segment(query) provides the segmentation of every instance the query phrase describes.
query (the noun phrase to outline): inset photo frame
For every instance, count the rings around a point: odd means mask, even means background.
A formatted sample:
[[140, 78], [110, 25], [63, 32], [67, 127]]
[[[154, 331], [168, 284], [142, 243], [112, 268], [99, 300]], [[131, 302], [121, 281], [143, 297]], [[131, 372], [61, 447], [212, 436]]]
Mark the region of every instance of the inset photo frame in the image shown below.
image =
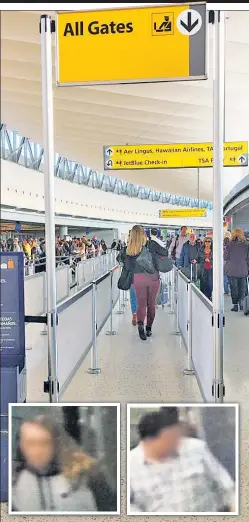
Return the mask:
[[239, 404], [127, 404], [127, 515], [169, 515], [173, 516], [186, 515], [239, 515]]
[[120, 404], [116, 403], [63, 403], [53, 404], [36, 403], [32, 404], [9, 404], [9, 515], [120, 515]]

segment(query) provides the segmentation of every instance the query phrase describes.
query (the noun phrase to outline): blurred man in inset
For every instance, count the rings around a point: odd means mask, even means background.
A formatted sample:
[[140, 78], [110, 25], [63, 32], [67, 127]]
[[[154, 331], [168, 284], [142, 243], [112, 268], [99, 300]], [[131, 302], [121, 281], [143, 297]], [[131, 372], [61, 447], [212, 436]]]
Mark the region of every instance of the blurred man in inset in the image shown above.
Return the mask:
[[235, 511], [234, 507], [235, 487], [234, 482], [226, 470], [214, 457], [203, 440], [187, 437], [179, 420], [178, 408], [165, 407], [160, 410], [145, 414], [140, 421], [138, 428], [140, 439], [139, 445], [130, 452], [130, 506], [131, 512], [149, 513], [189, 513]]

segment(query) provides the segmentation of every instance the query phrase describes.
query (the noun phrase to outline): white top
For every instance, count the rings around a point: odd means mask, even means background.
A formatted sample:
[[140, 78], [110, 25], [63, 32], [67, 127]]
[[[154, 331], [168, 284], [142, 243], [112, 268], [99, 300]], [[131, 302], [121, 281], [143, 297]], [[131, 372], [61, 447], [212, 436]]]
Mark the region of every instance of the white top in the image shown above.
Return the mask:
[[219, 512], [225, 505], [233, 506], [234, 496], [234, 483], [228, 472], [216, 459], [208, 448], [205, 442], [199, 439], [187, 438], [183, 437], [177, 455], [162, 462], [146, 462], [142, 443], [130, 452], [130, 510], [135, 512], [148, 513], [153, 512], [157, 513], [198, 512]]
[[164, 248], [165, 248], [165, 244], [160, 239], [155, 236], [151, 236], [151, 240], [156, 242], [161, 246]]

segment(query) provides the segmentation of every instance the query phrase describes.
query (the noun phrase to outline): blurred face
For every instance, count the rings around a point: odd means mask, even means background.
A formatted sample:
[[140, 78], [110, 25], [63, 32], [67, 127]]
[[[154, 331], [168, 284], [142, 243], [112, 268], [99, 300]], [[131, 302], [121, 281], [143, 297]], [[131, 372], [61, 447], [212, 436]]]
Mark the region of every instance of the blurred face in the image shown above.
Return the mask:
[[191, 233], [189, 237], [190, 244], [191, 242], [192, 244], [195, 243], [196, 239], [196, 238], [195, 234]]
[[183, 227], [181, 231], [181, 235], [184, 236], [187, 234], [187, 227]]
[[45, 469], [52, 462], [54, 455], [54, 447], [52, 437], [50, 433], [44, 428], [40, 426], [27, 422], [21, 426], [20, 435], [20, 446], [21, 452], [26, 461], [28, 465], [39, 470]]
[[170, 455], [176, 452], [179, 446], [182, 434], [182, 427], [178, 424], [167, 428], [162, 429], [154, 441], [155, 447], [157, 453], [160, 458], [165, 458]]
[[210, 247], [211, 247], [211, 243], [212, 243], [211, 239], [207, 239], [207, 241], [206, 239], [204, 245]]

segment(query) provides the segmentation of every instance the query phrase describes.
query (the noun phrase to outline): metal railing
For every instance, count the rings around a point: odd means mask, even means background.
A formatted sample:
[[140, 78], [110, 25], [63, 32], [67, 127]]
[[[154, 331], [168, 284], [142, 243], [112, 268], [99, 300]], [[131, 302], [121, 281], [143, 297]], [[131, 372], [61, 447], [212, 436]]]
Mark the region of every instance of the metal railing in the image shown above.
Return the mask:
[[170, 309], [170, 313], [174, 314], [176, 318], [175, 335], [181, 335], [181, 337], [187, 352], [187, 367], [184, 371], [184, 375], [195, 375], [203, 398], [205, 402], [214, 402], [214, 383], [216, 379], [214, 362], [215, 356], [213, 338], [213, 303], [207, 299], [194, 282], [184, 275], [181, 271], [175, 267], [170, 274], [169, 287], [169, 293], [170, 297], [169, 301]]
[[[106, 192], [112, 192], [118, 195], [123, 195], [158, 202], [187, 207], [212, 209], [214, 205], [209, 201], [201, 200], [174, 195], [134, 184], [119, 179], [96, 171], [63, 157], [55, 153], [55, 176], [76, 183], [85, 185], [102, 190]], [[7, 129], [5, 125], [1, 123], [1, 155], [2, 159], [12, 161], [28, 168], [43, 172], [44, 164], [44, 149], [38, 144], [33, 142], [29, 139], [21, 136], [18, 132]]]
[[[57, 262], [56, 275], [57, 297], [57, 303], [60, 303], [85, 287], [91, 282], [105, 274], [116, 265], [116, 251], [111, 251], [104, 255], [93, 257], [92, 258], [77, 262], [75, 257], [68, 257], [56, 258]], [[28, 273], [26, 274], [24, 283], [25, 295], [25, 311], [26, 315], [42, 315], [45, 313], [47, 300], [46, 289], [46, 264], [44, 261], [40, 264], [36, 264], [36, 259], [28, 261], [27, 269]], [[40, 270], [37, 272], [37, 267]]]
[[[65, 265], [57, 268], [56, 272], [57, 280], [57, 296], [61, 295], [58, 300], [57, 311], [58, 320], [57, 329], [58, 358], [57, 377], [59, 384], [59, 396], [61, 396], [72, 379], [78, 369], [91, 350], [91, 366], [88, 373], [95, 374], [100, 373], [97, 344], [97, 338], [109, 318], [111, 327], [108, 327], [107, 335], [115, 335], [113, 328], [113, 310], [121, 295], [117, 285], [120, 272], [119, 266], [116, 261], [116, 252], [110, 252], [108, 255], [80, 262], [89, 265], [88, 277], [76, 281], [76, 293], [70, 292], [63, 296], [63, 288], [66, 289], [69, 266]], [[44, 323], [44, 328], [40, 333], [44, 335], [46, 331], [46, 272], [25, 276], [25, 318], [26, 324], [33, 323]], [[48, 392], [47, 385], [48, 381], [44, 383], [44, 390]], [[121, 299], [125, 306], [125, 298], [121, 296]], [[96, 261], [100, 261], [97, 268]], [[62, 279], [57, 277], [61, 273]]]

